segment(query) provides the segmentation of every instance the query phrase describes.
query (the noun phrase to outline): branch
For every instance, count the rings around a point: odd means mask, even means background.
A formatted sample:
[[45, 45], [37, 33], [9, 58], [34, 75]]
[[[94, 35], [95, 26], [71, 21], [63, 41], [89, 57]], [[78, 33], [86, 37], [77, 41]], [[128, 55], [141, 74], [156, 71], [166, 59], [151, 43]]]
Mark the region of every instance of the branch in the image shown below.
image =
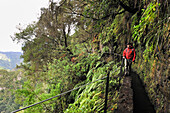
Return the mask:
[[114, 17], [119, 14], [121, 14], [125, 12], [125, 10], [121, 11], [123, 12], [114, 13], [116, 14], [109, 14], [101, 18], [95, 18], [84, 15], [82, 13], [78, 13], [71, 11], [73, 12], [66, 12], [64, 13], [74, 14], [85, 17], [86, 18], [90, 18], [96, 21], [99, 20], [104, 20], [108, 18], [112, 15], [112, 18], [114, 15]]
[[125, 11], [129, 11], [127, 12], [134, 14], [138, 11], [138, 8], [132, 8], [124, 4], [122, 4], [124, 3], [119, 0], [119, 5], [123, 7], [125, 10]]

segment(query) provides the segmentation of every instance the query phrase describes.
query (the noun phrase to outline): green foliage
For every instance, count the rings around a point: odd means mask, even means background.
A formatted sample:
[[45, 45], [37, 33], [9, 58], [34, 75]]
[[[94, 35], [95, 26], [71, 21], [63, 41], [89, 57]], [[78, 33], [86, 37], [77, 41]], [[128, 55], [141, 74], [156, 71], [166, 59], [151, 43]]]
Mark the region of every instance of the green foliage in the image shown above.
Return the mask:
[[[166, 63], [167, 57], [168, 49], [166, 49], [169, 42], [167, 33], [169, 32], [168, 29], [168, 24], [169, 26], [168, 20], [168, 16], [167, 12], [162, 10], [163, 7], [168, 7], [164, 4], [165, 5], [158, 3], [160, 2], [150, 2], [147, 7], [147, 8], [142, 10], [142, 15], [140, 19], [138, 24], [133, 27], [134, 28], [133, 35], [134, 40], [138, 42], [139, 47], [138, 50], [140, 53], [140, 55], [138, 55], [139, 59], [139, 63], [136, 66], [137, 70], [141, 70], [137, 72], [140, 73], [142, 79], [145, 85], [150, 98], [156, 109], [156, 112], [168, 112], [168, 109], [163, 109], [162, 105], [169, 106], [166, 102], [167, 95], [169, 95], [170, 93], [169, 91], [165, 91], [164, 89], [168, 90], [166, 89], [168, 88], [167, 84], [169, 80], [167, 79], [168, 74], [167, 72], [168, 68]], [[162, 87], [161, 83], [165, 85]], [[166, 81], [165, 83], [162, 81]]]
[[[156, 4], [150, 3], [146, 10], [145, 9], [141, 10], [143, 11], [143, 14], [140, 20], [140, 21], [139, 25], [135, 25], [134, 28], [134, 32], [133, 34], [134, 40], [138, 40], [139, 44], [141, 42], [140, 37], [141, 39], [144, 33], [144, 30], [145, 32], [147, 26], [153, 26], [154, 20], [157, 16], [156, 6], [157, 8], [158, 4]], [[142, 40], [145, 42], [146, 39]], [[150, 41], [149, 39], [148, 41]]]
[[21, 78], [21, 70], [15, 71], [0, 70], [0, 82], [1, 80], [0, 87], [0, 112], [3, 113], [10, 113], [10, 112], [15, 110], [19, 108], [19, 104], [15, 103], [15, 101], [14, 101], [16, 97], [15, 96], [14, 97], [15, 93], [14, 91], [19, 88], [22, 81]]
[[[66, 109], [65, 113], [76, 113], [83, 112], [87, 113], [92, 112], [102, 112], [104, 107], [104, 94], [105, 80], [101, 80], [97, 82], [95, 82], [92, 84], [88, 85], [84, 88], [79, 89], [79, 90], [76, 94], [76, 98], [74, 103], [69, 105], [68, 109]], [[85, 83], [88, 83], [92, 81], [92, 82], [103, 77], [107, 76], [107, 73], [110, 67], [112, 67], [112, 70], [111, 68], [110, 73], [116, 69], [117, 69], [117, 66], [112, 62], [111, 62], [108, 64], [104, 64], [100, 61], [97, 61], [94, 66], [87, 74], [87, 79]], [[110, 88], [111, 88], [115, 87], [118, 83], [118, 81], [114, 79], [110, 80]], [[117, 72], [113, 74], [112, 77], [116, 75], [120, 72]], [[113, 97], [117, 96], [116, 93]], [[114, 89], [111, 89], [111, 91], [114, 91]], [[114, 99], [113, 100], [114, 102]]]
[[[95, 54], [91, 54], [87, 56], [84, 53], [84, 55], [77, 57], [77, 59], [76, 63], [71, 63], [67, 57], [63, 59], [56, 59], [51, 63], [44, 67], [43, 77], [41, 77], [41, 81], [43, 80], [44, 82], [38, 82], [38, 78], [36, 84], [32, 85], [32, 81], [29, 80], [25, 82], [20, 90], [19, 88], [16, 92], [16, 97], [18, 102], [24, 106], [28, 106], [29, 105], [51, 97], [56, 96], [56, 95], [78, 86], [95, 80], [104, 77], [108, 73], [106, 73], [109, 68], [112, 67], [112, 68], [111, 72], [117, 68], [117, 66], [112, 62], [105, 64], [101, 61], [99, 56]], [[78, 101], [82, 101], [81, 104], [80, 109], [82, 106], [84, 110], [85, 109], [93, 111], [101, 111], [103, 108], [103, 103], [102, 106], [100, 104], [104, 102], [104, 97], [99, 97], [99, 95], [104, 95], [104, 88], [105, 84], [102, 82], [106, 80], [101, 80], [99, 81], [92, 84], [93, 85], [85, 86], [87, 87], [82, 89], [82, 88], [77, 91], [73, 91], [71, 94], [67, 94], [60, 97], [58, 97], [50, 101], [44, 102], [43, 104], [35, 106], [30, 109], [25, 110], [26, 113], [29, 112], [35, 112], [39, 113], [44, 112], [61, 111], [65, 111], [65, 110], [70, 102], [70, 99], [75, 100], [74, 106]], [[110, 83], [112, 87], [119, 83], [117, 82], [119, 81], [112, 80], [114, 81], [110, 81]], [[88, 94], [86, 98], [84, 98], [83, 94]], [[99, 99], [102, 99], [98, 101], [95, 101]], [[93, 110], [91, 107], [94, 106]], [[71, 111], [67, 109], [66, 111]], [[86, 101], [89, 100], [91, 101]], [[88, 106], [83, 106], [86, 105]], [[99, 107], [97, 106], [100, 105]]]
[[[159, 90], [155, 90], [157, 85], [161, 89], [159, 86], [164, 86], [163, 88], [168, 89], [168, 85], [161, 81], [162, 80], [166, 80], [168, 75], [166, 59], [168, 59], [169, 35], [168, 5], [166, 1], [162, 1], [163, 3], [159, 5], [159, 2], [144, 0], [146, 1], [132, 0], [126, 0], [122, 1], [108, 0], [99, 1], [95, 0], [84, 0], [86, 1], [78, 0], [62, 0], [58, 3], [50, 1], [48, 8], [43, 8], [38, 22], [29, 25], [24, 29], [20, 29], [20, 33], [16, 33], [13, 39], [23, 43], [23, 52], [24, 63], [19, 67], [24, 68], [23, 82], [22, 85], [16, 92], [16, 101], [21, 105], [20, 107], [26, 106], [40, 101], [77, 87], [101, 78], [110, 73], [111, 77], [109, 91], [109, 100], [113, 100], [109, 104], [112, 109], [116, 109], [117, 105], [119, 81], [119, 77], [115, 77], [118, 73], [111, 74], [118, 65], [113, 62], [113, 57], [105, 56], [104, 52], [111, 52], [122, 53], [126, 43], [133, 41], [137, 54], [137, 63], [135, 67], [140, 73], [144, 73], [141, 77], [147, 86], [150, 97], [153, 103], [156, 103], [161, 106], [166, 102], [165, 95], [170, 94], [164, 91], [164, 94], [160, 94]], [[35, 112], [39, 113], [64, 112], [103, 112], [104, 92], [104, 80], [99, 81], [62, 96], [43, 103], [32, 108], [25, 110], [26, 113]], [[164, 108], [158, 107], [157, 111], [161, 111]], [[102, 58], [98, 55], [102, 53]], [[160, 75], [155, 75], [157, 71]], [[160, 81], [159, 76], [163, 76]]]

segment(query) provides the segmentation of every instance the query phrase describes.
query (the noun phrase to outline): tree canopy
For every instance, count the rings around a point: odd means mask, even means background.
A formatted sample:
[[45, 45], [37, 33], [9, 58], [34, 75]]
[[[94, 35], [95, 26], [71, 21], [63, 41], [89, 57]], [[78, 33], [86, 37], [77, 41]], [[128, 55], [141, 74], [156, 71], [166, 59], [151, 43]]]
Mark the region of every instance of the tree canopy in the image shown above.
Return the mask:
[[[167, 0], [61, 0], [57, 2], [50, 0], [48, 8], [41, 8], [41, 15], [38, 21], [29, 25], [24, 29], [19, 29], [20, 33], [15, 33], [12, 39], [21, 42], [23, 45], [23, 55], [24, 63], [19, 67], [24, 69], [23, 76], [27, 80], [23, 83], [22, 87], [16, 91], [16, 101], [18, 101], [21, 106], [26, 106], [68, 90], [75, 87], [89, 82], [105, 75], [108, 67], [112, 67], [112, 72], [121, 62], [114, 63], [112, 62], [117, 60], [112, 57], [102, 58], [101, 55], [106, 52], [111, 53], [117, 53], [122, 54], [123, 51], [127, 42], [132, 42], [136, 50], [137, 54], [136, 63], [133, 68], [139, 73], [145, 85], [150, 98], [157, 112], [165, 112], [169, 108], [165, 108], [168, 106], [169, 85], [168, 87], [169, 79], [169, 66], [169, 43], [170, 17], [169, 4]], [[96, 107], [103, 104], [103, 88], [102, 83], [95, 83], [97, 84], [79, 90], [58, 98], [34, 108], [26, 110], [25, 112], [65, 112], [71, 112], [75, 110], [74, 112], [79, 112], [84, 109], [93, 112], [99, 112], [103, 110], [103, 107]], [[118, 82], [117, 79], [112, 79], [112, 86], [116, 88], [110, 92], [110, 98], [114, 98], [114, 104], [112, 103], [112, 108], [116, 109], [117, 86]], [[94, 102], [99, 99], [100, 101]]]

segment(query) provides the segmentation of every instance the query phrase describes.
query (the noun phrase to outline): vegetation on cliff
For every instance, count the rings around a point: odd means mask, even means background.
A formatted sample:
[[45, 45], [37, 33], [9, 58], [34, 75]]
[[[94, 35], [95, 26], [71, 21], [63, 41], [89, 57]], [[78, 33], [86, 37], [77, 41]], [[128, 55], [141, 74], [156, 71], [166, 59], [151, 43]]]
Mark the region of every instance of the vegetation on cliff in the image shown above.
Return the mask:
[[[133, 67], [140, 75], [142, 79], [151, 100], [155, 107], [157, 113], [168, 111], [169, 87], [169, 51], [169, 32], [170, 28], [169, 7], [168, 0], [101, 0], [62, 0], [59, 2], [50, 1], [48, 8], [41, 8], [41, 15], [38, 22], [30, 24], [24, 29], [20, 29], [19, 33], [14, 34], [13, 39], [23, 43], [23, 53], [22, 57], [24, 60], [20, 68], [24, 69], [22, 78], [24, 79], [22, 86], [15, 93], [16, 101], [23, 107], [40, 101], [56, 95], [81, 85], [88, 83], [104, 76], [108, 73], [112, 73], [120, 64], [120, 58], [112, 55], [110, 57], [108, 54], [113, 53], [117, 53], [121, 54], [124, 49], [127, 42], [133, 42], [137, 55], [135, 64]], [[73, 112], [103, 112], [104, 86], [104, 79], [95, 83], [52, 100], [36, 106], [32, 108], [25, 110], [26, 113], [29, 112], [64, 112], [68, 113]], [[116, 110], [119, 85], [118, 83], [119, 77], [116, 77], [120, 70], [111, 76], [109, 95], [109, 110]]]

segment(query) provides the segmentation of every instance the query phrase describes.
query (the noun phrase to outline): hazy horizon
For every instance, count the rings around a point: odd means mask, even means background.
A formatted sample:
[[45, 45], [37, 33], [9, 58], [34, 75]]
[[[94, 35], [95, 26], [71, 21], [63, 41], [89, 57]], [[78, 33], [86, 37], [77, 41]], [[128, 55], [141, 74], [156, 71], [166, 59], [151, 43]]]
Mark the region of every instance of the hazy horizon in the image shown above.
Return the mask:
[[21, 25], [21, 27], [25, 27], [29, 24], [33, 23], [33, 22], [38, 20], [38, 18], [40, 15], [41, 11], [40, 9], [44, 7], [47, 7], [48, 5], [49, 0], [14, 0], [10, 1], [2, 0], [0, 2], [0, 12], [1, 16], [0, 23], [1, 27], [0, 25], [0, 51], [5, 52], [22, 52], [22, 45], [21, 43], [13, 42], [13, 39], [12, 41], [11, 36], [14, 36], [15, 33], [19, 32], [16, 27], [19, 25]]

